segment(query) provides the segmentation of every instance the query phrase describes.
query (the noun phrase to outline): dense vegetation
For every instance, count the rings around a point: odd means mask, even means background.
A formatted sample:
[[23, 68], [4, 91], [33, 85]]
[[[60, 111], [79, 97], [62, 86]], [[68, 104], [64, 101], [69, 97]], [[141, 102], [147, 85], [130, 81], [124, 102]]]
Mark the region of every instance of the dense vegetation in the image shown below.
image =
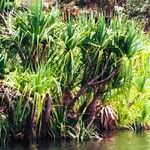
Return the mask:
[[63, 18], [60, 10], [57, 6], [44, 10], [42, 0], [31, 0], [29, 7], [21, 7], [19, 0], [13, 1], [2, 0], [0, 3], [0, 36], [0, 118], [0, 142], [3, 143], [10, 141], [21, 141], [28, 142], [34, 139], [38, 139], [45, 138], [49, 139], [62, 138], [82, 140], [87, 138], [100, 137], [102, 132], [114, 129], [125, 127], [137, 131], [145, 129], [149, 129], [150, 105], [149, 99], [150, 87], [149, 80], [150, 82], [150, 63], [149, 52], [150, 44], [148, 35], [143, 30], [140, 24], [132, 19], [128, 20], [122, 13], [114, 15], [108, 22], [104, 14], [83, 14], [76, 17], [68, 14], [67, 18]]

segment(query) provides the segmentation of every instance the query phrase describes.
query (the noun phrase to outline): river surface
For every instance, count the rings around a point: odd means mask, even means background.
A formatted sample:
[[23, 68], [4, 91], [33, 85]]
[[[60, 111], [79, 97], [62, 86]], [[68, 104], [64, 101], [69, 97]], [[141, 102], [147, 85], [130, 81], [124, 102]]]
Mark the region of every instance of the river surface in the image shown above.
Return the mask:
[[7, 150], [48, 150], [150, 150], [150, 132], [136, 133], [129, 131], [125, 131], [123, 132], [119, 132], [105, 135], [103, 140], [99, 141], [91, 141], [81, 142], [83, 143], [65, 141], [45, 142], [44, 141], [36, 144], [32, 144], [28, 146], [26, 145], [22, 145], [16, 144], [18, 145], [13, 145], [6, 147], [0, 148], [0, 150], [6, 149]]

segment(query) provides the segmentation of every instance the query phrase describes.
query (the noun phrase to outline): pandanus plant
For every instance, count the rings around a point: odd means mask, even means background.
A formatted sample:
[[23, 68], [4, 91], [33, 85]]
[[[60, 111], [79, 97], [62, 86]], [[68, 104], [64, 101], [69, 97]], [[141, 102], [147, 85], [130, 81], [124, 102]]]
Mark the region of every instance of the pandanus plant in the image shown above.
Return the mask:
[[[52, 9], [49, 13], [45, 13], [47, 12], [43, 10], [43, 1], [41, 0], [31, 0], [30, 3], [29, 7], [26, 11], [17, 13], [13, 22], [15, 33], [14, 43], [12, 43], [12, 47], [11, 48], [19, 54], [20, 58], [25, 69], [29, 67], [30, 67], [35, 71], [37, 71], [38, 65], [47, 61], [49, 57], [50, 49], [52, 45], [53, 38], [55, 35], [54, 30], [55, 28], [57, 32], [57, 28], [56, 28], [59, 24], [57, 18], [59, 14], [59, 13], [56, 9]], [[57, 21], [58, 24], [56, 24], [56, 19]]]
[[77, 26], [73, 21], [74, 20], [71, 20], [67, 22], [66, 25], [62, 31], [58, 40], [58, 49], [60, 49], [58, 57], [59, 57], [57, 62], [58, 66], [58, 75], [60, 83], [62, 88], [63, 94], [63, 103], [67, 105], [68, 105], [68, 102], [72, 99], [72, 95], [71, 92], [78, 83], [78, 78], [79, 78], [82, 66], [81, 62], [79, 58], [80, 53], [78, 45], [79, 45], [84, 37], [80, 32]]
[[[35, 132], [37, 138], [50, 136], [53, 137], [68, 137], [68, 131], [70, 135], [76, 131], [76, 135], [82, 133], [80, 125], [88, 130], [96, 119], [98, 123], [106, 129], [109, 129], [111, 125], [116, 125], [116, 120], [117, 118], [112, 108], [107, 103], [103, 103], [104, 96], [105, 96], [115, 88], [122, 85], [126, 82], [130, 82], [130, 78], [132, 78], [132, 68], [129, 73], [127, 67], [127, 63], [129, 68], [130, 62], [131, 61], [135, 63], [138, 61], [135, 56], [142, 50], [144, 41], [142, 32], [135, 28], [136, 25], [131, 21], [123, 20], [119, 17], [113, 18], [109, 25], [107, 24], [103, 15], [97, 17], [93, 16], [84, 16], [71, 20], [64, 22], [57, 18], [57, 12], [51, 11], [50, 15], [43, 10], [42, 6], [42, 2], [33, 1], [34, 5], [29, 6], [28, 10], [24, 12], [18, 12], [18, 14], [14, 14], [14, 19], [10, 13], [11, 18], [9, 24], [6, 24], [7, 29], [12, 29], [13, 32], [7, 33], [7, 30], [1, 30], [4, 35], [2, 36], [8, 38], [10, 45], [2, 43], [2, 48], [9, 50], [6, 52], [16, 52], [16, 59], [21, 64], [16, 72], [18, 71], [17, 77], [15, 77], [10, 73], [11, 77], [9, 76], [8, 82], [11, 83], [17, 82], [14, 86], [23, 94], [21, 100], [15, 105], [19, 111], [19, 115], [14, 109], [13, 119], [17, 118], [16, 121], [10, 120], [14, 126], [13, 130], [17, 135], [20, 131], [23, 135], [24, 140], [32, 138]], [[28, 113], [25, 115], [21, 113], [22, 108], [21, 105], [25, 99], [27, 102]], [[18, 122], [18, 118], [23, 115], [25, 116], [22, 123]], [[27, 70], [23, 73], [19, 71], [22, 65]], [[21, 130], [19, 126], [21, 127], [23, 122], [23, 130]], [[15, 129], [16, 125], [19, 131]]]
[[[17, 73], [9, 76], [6, 80], [8, 85], [16, 87], [18, 91], [20, 91], [21, 95], [16, 99], [14, 101], [13, 97], [8, 95], [6, 92], [6, 96], [8, 96], [4, 99], [11, 103], [8, 103], [9, 107], [5, 107], [10, 111], [8, 119], [8, 121], [10, 125], [12, 133], [8, 132], [14, 137], [12, 139], [18, 140], [22, 140], [25, 142], [29, 142], [34, 138], [44, 138], [48, 136], [50, 136], [50, 119], [52, 108], [52, 104], [53, 102], [51, 96], [51, 91], [54, 91], [55, 87], [55, 79], [52, 74], [51, 69], [44, 66], [40, 67], [37, 72], [30, 72], [21, 73], [18, 75]], [[4, 92], [3, 94], [3, 98], [5, 96]], [[12, 93], [8, 93], [10, 94], [12, 95]]]
[[[91, 118], [95, 117], [98, 109], [97, 107], [99, 104], [98, 99], [101, 99], [103, 95], [111, 89], [124, 83], [126, 77], [123, 71], [123, 62], [126, 57], [128, 61], [138, 54], [140, 50], [142, 50], [145, 40], [143, 37], [143, 33], [135, 29], [136, 24], [131, 21], [127, 22], [126, 23], [124, 19], [118, 18], [119, 20], [114, 19], [109, 26], [107, 25], [103, 16], [99, 16], [98, 21], [93, 22], [95, 27], [91, 26], [91, 31], [83, 41], [81, 46], [82, 58], [84, 65], [84, 72], [83, 77], [81, 83], [81, 88], [77, 94], [73, 97], [68, 106], [69, 109], [72, 108], [79, 98], [80, 96], [89, 91], [88, 89], [92, 90], [93, 99], [88, 102], [83, 103], [83, 105], [88, 104], [85, 113], [85, 118], [91, 120]], [[85, 107], [80, 106], [83, 108]], [[80, 111], [81, 113], [81, 108]]]
[[93, 94], [93, 98], [88, 105], [88, 107], [86, 109], [85, 114], [86, 118], [90, 118], [89, 120], [96, 116], [96, 115], [98, 108], [97, 106], [100, 106], [98, 100], [104, 93], [108, 90], [110, 82], [115, 76], [117, 76], [120, 70], [120, 62], [116, 60], [115, 55], [110, 52], [109, 51], [109, 45], [113, 38], [113, 35], [109, 34], [108, 33], [106, 26], [105, 20], [103, 16], [99, 16], [98, 20], [95, 24], [95, 27], [94, 32], [91, 39], [89, 43], [85, 43], [88, 44], [88, 50], [86, 47], [84, 48], [86, 52], [85, 52], [88, 58], [87, 63], [88, 61], [88, 65], [86, 65], [86, 71], [84, 79], [85, 84], [87, 84], [89, 81], [91, 84], [90, 88], [92, 88]]
[[[81, 83], [81, 88], [79, 96], [83, 94], [87, 89], [88, 88], [92, 88], [95, 92], [95, 93], [99, 94], [100, 87], [96, 85], [103, 84], [101, 83], [106, 82], [112, 78], [110, 74], [114, 75], [114, 73], [118, 71], [118, 68], [116, 66], [115, 70], [111, 70], [111, 67], [108, 67], [111, 62], [109, 61], [113, 61], [113, 56], [112, 56], [108, 53], [107, 48], [112, 36], [109, 37], [107, 33], [105, 21], [103, 16], [100, 16], [97, 22], [94, 21], [91, 24], [90, 29], [89, 27], [90, 21], [87, 27], [88, 31], [89, 31], [85, 39], [83, 40], [81, 46], [80, 44], [82, 57], [81, 59], [84, 66], [84, 72], [83, 77]], [[70, 103], [69, 107], [74, 104], [77, 99], [76, 99]], [[115, 65], [114, 63], [111, 64]], [[104, 78], [107, 77], [106, 79]]]

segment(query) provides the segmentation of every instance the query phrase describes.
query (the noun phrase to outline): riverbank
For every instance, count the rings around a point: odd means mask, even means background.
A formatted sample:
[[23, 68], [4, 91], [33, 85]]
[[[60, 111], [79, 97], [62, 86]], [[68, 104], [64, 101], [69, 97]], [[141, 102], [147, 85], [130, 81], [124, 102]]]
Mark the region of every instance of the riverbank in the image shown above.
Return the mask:
[[118, 13], [108, 19], [105, 13], [75, 14], [68, 12], [63, 15], [62, 10], [57, 7], [52, 7], [48, 9], [43, 9], [43, 4], [41, 0], [34, 1], [26, 8], [17, 8], [15, 3], [10, 3], [9, 7], [6, 5], [1, 5], [1, 16], [2, 20], [0, 23], [0, 76], [1, 80], [0, 85], [0, 143], [5, 144], [12, 142], [30, 143], [43, 139], [47, 140], [64, 139], [83, 141], [87, 139], [101, 139], [101, 133], [124, 127], [126, 127], [137, 132], [145, 130], [149, 130], [150, 105], [149, 98], [150, 65], [149, 61], [150, 57], [150, 43], [148, 34], [144, 30], [143, 26], [136, 20], [130, 19], [122, 13]]

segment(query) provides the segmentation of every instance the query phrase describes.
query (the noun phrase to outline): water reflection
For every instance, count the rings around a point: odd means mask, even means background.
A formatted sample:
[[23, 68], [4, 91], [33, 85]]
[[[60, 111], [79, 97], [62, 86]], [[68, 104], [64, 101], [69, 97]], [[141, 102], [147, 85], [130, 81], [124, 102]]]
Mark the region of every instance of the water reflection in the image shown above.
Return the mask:
[[150, 132], [146, 132], [137, 134], [133, 132], [129, 131], [125, 131], [123, 132], [119, 132], [111, 134], [106, 134], [104, 135], [104, 139], [101, 141], [89, 141], [80, 143], [74, 142], [65, 141], [49, 142], [42, 141], [36, 144], [26, 145], [21, 145], [17, 144], [17, 145], [0, 148], [1, 150], [5, 149], [10, 150], [150, 150]]

